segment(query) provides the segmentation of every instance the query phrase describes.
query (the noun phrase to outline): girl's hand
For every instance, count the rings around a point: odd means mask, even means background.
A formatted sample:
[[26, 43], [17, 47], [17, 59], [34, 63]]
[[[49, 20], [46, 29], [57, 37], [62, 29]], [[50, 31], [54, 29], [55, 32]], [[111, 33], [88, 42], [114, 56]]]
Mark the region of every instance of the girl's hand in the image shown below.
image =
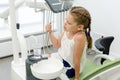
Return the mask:
[[52, 28], [51, 24], [47, 24], [45, 27], [47, 32], [52, 32]]

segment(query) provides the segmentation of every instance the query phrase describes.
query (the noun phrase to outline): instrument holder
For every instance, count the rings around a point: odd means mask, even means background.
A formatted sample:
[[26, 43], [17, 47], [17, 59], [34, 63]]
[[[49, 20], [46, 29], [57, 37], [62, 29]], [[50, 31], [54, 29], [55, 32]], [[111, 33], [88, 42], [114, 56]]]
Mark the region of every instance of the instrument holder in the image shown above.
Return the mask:
[[68, 1], [64, 1], [64, 2], [57, 0], [45, 0], [48, 5], [53, 13], [58, 13], [68, 11], [72, 6], [72, 2]]

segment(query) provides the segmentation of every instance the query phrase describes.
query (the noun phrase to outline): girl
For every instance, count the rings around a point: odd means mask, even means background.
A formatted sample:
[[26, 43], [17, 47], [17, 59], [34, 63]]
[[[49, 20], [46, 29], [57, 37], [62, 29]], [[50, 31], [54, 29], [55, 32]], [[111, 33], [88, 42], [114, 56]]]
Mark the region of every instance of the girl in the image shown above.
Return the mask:
[[64, 31], [59, 38], [56, 38], [53, 33], [52, 31], [52, 27], [51, 24], [47, 24], [46, 27], [46, 31], [49, 32], [49, 35], [52, 43], [55, 48], [58, 48], [58, 54], [57, 54], [62, 61], [64, 65], [65, 68], [66, 66], [66, 74], [68, 77], [72, 77], [75, 76], [75, 80], [80, 80], [79, 75], [79, 73], [81, 73], [83, 69], [85, 63], [86, 47], [86, 45], [88, 49], [92, 47], [92, 39], [90, 35], [91, 27], [90, 28], [91, 21], [91, 17], [89, 13], [85, 8], [79, 6], [75, 6], [71, 8], [67, 15], [66, 20], [64, 24]]

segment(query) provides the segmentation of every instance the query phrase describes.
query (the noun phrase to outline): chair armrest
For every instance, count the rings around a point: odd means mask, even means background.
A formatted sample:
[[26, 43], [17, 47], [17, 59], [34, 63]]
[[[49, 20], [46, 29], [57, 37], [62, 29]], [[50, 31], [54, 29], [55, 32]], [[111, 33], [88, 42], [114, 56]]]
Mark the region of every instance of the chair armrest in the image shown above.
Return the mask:
[[112, 56], [104, 54], [99, 54], [95, 56], [93, 60], [95, 62], [99, 65], [101, 65], [101, 58], [103, 58], [110, 61], [113, 61], [114, 59]]

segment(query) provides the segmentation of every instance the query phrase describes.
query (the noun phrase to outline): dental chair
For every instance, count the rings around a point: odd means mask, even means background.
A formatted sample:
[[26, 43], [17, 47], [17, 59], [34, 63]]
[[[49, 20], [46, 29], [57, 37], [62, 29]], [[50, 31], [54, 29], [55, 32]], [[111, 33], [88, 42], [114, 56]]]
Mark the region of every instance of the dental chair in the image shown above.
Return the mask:
[[[120, 80], [120, 73], [119, 75], [120, 67], [120, 59], [118, 59], [111, 61], [107, 61], [107, 63], [105, 63], [102, 65], [98, 65], [94, 62], [88, 59], [87, 58], [86, 63], [83, 71], [80, 75], [80, 80]], [[70, 80], [74, 80], [74, 78], [70, 78]]]
[[[94, 59], [93, 61], [88, 59], [87, 58], [85, 66], [83, 71], [84, 72], [80, 74], [80, 80], [120, 80], [120, 76], [119, 78], [120, 74], [119, 75], [120, 67], [120, 59], [113, 59], [110, 55], [109, 57], [109, 52], [110, 46], [112, 42], [114, 39], [114, 37], [112, 36], [108, 36], [110, 37], [105, 37], [97, 39], [95, 42], [95, 46], [98, 50], [102, 52], [104, 54], [97, 54]], [[100, 58], [105, 59], [101, 61], [102, 63], [102, 65], [98, 65], [96, 62], [96, 61], [98, 58], [102, 59]], [[70, 80], [74, 80], [74, 78], [70, 78]]]
[[[98, 50], [104, 54], [106, 54], [103, 56], [107, 55], [109, 55], [109, 52], [112, 41], [113, 43], [114, 37], [113, 36], [110, 36], [106, 37], [100, 38], [95, 41], [95, 46]], [[105, 60], [104, 58], [101, 58], [101, 63], [102, 65]], [[98, 56], [100, 56], [99, 54]], [[107, 57], [108, 56], [106, 56], [106, 57]], [[111, 58], [111, 60], [112, 60], [112, 59]]]

